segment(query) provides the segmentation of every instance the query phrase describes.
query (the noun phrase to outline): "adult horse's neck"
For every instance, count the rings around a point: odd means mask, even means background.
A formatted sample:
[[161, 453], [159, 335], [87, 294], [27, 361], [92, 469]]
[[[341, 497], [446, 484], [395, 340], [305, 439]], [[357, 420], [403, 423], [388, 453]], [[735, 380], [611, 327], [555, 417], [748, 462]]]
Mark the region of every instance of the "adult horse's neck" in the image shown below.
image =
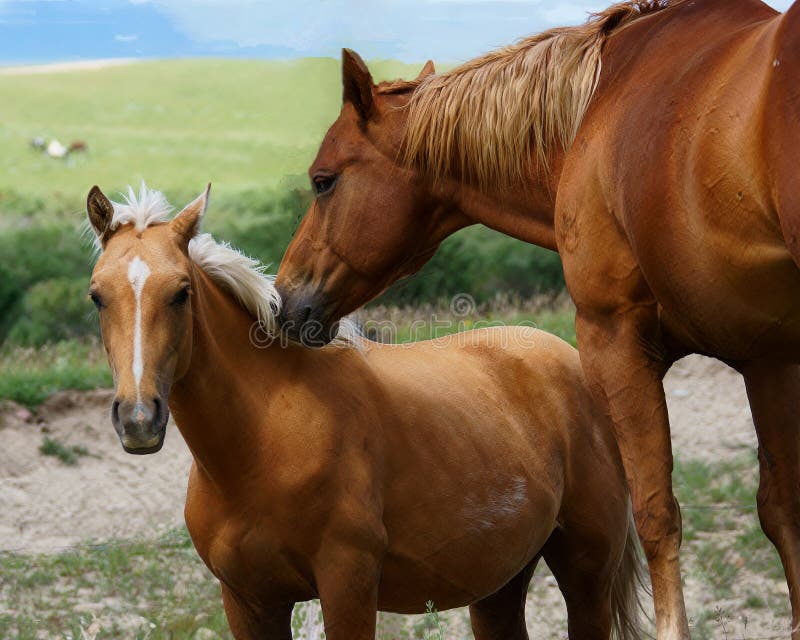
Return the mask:
[[549, 171], [535, 172], [529, 180], [514, 187], [481, 190], [466, 185], [457, 180], [447, 181], [441, 188], [444, 200], [451, 203], [455, 210], [472, 223], [481, 224], [512, 237], [552, 250], [557, 250], [554, 226], [555, 193], [560, 174], [563, 154], [559, 152], [549, 159]]
[[215, 284], [204, 271], [195, 265], [192, 276], [192, 303], [193, 319], [191, 357], [187, 371], [172, 387], [169, 402], [175, 421], [202, 472], [219, 488], [233, 492], [236, 481], [246, 476], [247, 470], [257, 463], [258, 452], [266, 445], [265, 439], [269, 434], [258, 428], [268, 402], [264, 394], [266, 380], [275, 379], [270, 375], [297, 350], [276, 347], [258, 348], [250, 342], [250, 329], [254, 322], [253, 317], [228, 293]]

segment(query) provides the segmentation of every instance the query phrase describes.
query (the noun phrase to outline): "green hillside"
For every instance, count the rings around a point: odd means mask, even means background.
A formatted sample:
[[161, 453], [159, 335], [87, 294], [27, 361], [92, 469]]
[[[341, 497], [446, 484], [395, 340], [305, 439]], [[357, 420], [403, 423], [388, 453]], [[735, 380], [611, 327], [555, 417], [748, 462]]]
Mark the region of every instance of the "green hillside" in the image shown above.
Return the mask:
[[[191, 60], [151, 61], [96, 70], [0, 77], [0, 213], [72, 212], [83, 208], [83, 198], [91, 185], [98, 184], [110, 193], [143, 179], [174, 196], [192, 195], [211, 179], [216, 196], [253, 189], [278, 188], [304, 174], [326, 129], [335, 118], [341, 103], [340, 61], [332, 59], [304, 59], [290, 62], [195, 59]], [[31, 149], [29, 143], [34, 136], [56, 138], [65, 144], [78, 139], [88, 142], [89, 153], [58, 161]], [[390, 78], [415, 75], [421, 66], [377, 61], [370, 65], [377, 77]]]

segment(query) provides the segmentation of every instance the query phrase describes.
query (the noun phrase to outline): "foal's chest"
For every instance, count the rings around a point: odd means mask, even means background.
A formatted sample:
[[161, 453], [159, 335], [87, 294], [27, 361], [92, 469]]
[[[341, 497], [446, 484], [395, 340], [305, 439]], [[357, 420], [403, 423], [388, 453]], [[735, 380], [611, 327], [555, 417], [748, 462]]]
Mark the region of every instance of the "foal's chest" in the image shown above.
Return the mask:
[[[212, 498], [212, 491], [193, 491], [191, 486], [187, 497], [186, 518], [187, 526], [197, 551], [210, 570], [221, 582], [241, 596], [257, 600], [288, 597], [298, 600], [314, 597], [312, 580], [302, 563], [302, 555], [292, 551], [292, 539], [279, 525], [281, 518], [263, 509], [249, 511]], [[199, 499], [202, 495], [202, 507]]]

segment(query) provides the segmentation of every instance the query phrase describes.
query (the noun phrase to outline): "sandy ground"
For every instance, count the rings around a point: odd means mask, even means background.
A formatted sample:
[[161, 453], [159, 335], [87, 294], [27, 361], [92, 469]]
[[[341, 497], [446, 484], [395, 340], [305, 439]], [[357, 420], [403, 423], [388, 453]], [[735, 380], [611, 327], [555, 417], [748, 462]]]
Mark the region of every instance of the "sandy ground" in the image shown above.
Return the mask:
[[[174, 424], [170, 424], [164, 449], [154, 456], [131, 456], [123, 452], [109, 420], [108, 411], [112, 395], [110, 391], [102, 390], [86, 393], [65, 392], [54, 396], [33, 414], [11, 403], [0, 407], [0, 538], [0, 549], [23, 552], [54, 551], [90, 539], [153, 537], [181, 524], [187, 477], [191, 456]], [[741, 455], [743, 448], [755, 448], [755, 437], [741, 376], [716, 361], [692, 355], [675, 365], [666, 380], [667, 399], [672, 423], [675, 454], [683, 460], [695, 458], [713, 461]], [[529, 627], [536, 637], [561, 638], [565, 615], [563, 601], [551, 575], [537, 576], [529, 608]], [[67, 445], [83, 445], [90, 453], [75, 466], [66, 466], [56, 458], [42, 455], [38, 450], [45, 436]], [[467, 623], [465, 611], [446, 615], [447, 628], [452, 634]], [[702, 586], [687, 578], [687, 602], [703, 597]], [[395, 617], [385, 616], [382, 621], [387, 630], [400, 623]], [[763, 589], [785, 589], [785, 585], [764, 583]]]
[[98, 70], [109, 67], [125, 65], [134, 63], [139, 60], [135, 58], [112, 58], [67, 62], [62, 62], [45, 64], [10, 66], [0, 67], [0, 75], [10, 76], [44, 74], [57, 73], [73, 71]]

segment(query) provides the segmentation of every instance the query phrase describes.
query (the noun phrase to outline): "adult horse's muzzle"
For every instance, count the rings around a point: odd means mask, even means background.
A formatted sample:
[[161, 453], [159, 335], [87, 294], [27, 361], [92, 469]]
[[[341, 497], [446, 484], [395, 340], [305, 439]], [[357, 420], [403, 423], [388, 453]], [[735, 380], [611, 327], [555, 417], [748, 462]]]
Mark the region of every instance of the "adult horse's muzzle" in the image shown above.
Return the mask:
[[336, 337], [339, 327], [339, 320], [333, 320], [328, 310], [324, 295], [319, 291], [310, 292], [306, 287], [298, 287], [294, 289], [290, 289], [276, 285], [282, 301], [281, 310], [278, 319], [282, 332], [292, 341], [308, 347], [322, 347], [329, 343]]
[[169, 410], [166, 403], [159, 398], [154, 398], [146, 400], [133, 401], [115, 398], [112, 408], [112, 423], [120, 439], [123, 448], [127, 453], [141, 455], [155, 453], [163, 447], [167, 423], [169, 418]]

